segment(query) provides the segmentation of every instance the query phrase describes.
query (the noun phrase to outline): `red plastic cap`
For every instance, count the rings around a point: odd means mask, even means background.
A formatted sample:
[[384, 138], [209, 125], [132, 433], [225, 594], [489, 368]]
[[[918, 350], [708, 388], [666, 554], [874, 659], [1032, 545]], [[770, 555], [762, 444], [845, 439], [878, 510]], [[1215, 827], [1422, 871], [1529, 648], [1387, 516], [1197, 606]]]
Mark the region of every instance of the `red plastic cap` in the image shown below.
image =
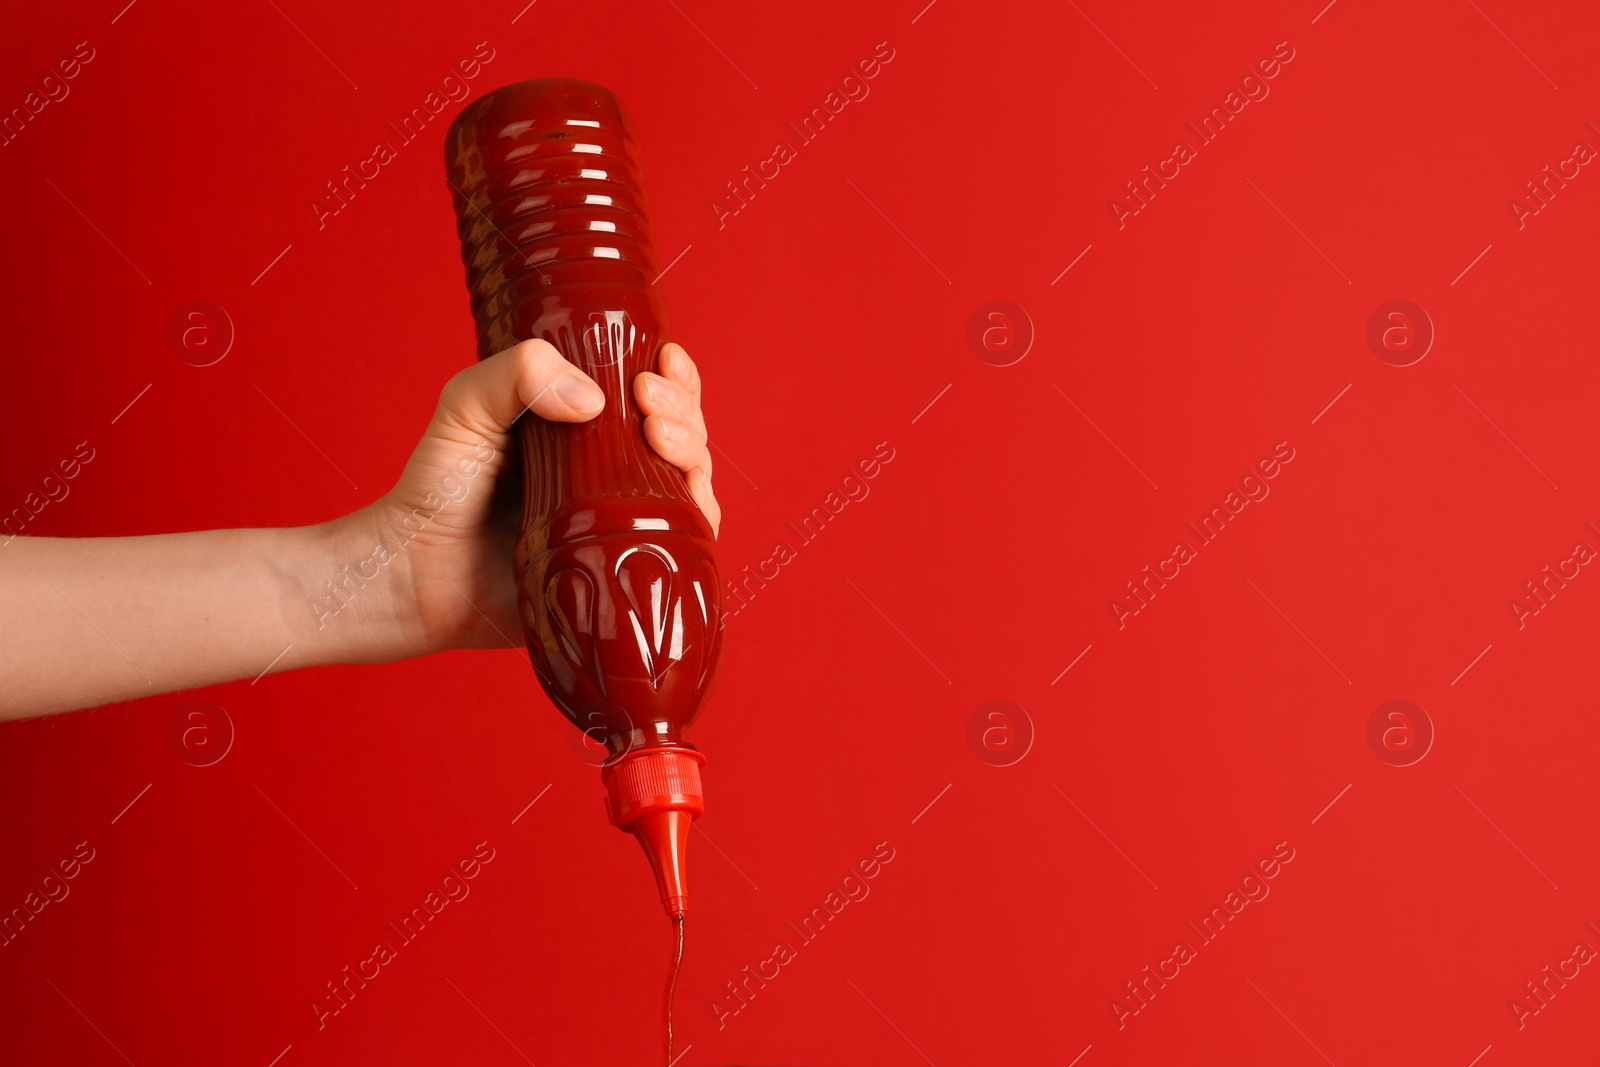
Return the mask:
[[687, 848], [690, 825], [705, 810], [700, 772], [705, 757], [690, 748], [651, 749], [629, 755], [602, 768], [602, 779], [607, 789], [607, 811], [614, 826], [632, 832], [641, 844], [654, 871], [664, 908], [669, 916], [682, 916], [687, 911]]

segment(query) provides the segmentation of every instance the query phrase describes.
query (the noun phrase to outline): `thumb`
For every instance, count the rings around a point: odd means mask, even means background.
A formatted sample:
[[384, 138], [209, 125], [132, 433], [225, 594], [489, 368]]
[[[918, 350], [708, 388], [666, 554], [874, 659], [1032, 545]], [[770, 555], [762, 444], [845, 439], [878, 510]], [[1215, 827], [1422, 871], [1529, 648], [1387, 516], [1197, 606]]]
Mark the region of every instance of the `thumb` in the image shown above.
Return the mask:
[[605, 406], [605, 397], [599, 386], [585, 373], [564, 359], [553, 346], [542, 340], [525, 340], [454, 375], [442, 391], [436, 418], [485, 436], [503, 436], [525, 410], [552, 421], [581, 422], [594, 418]]

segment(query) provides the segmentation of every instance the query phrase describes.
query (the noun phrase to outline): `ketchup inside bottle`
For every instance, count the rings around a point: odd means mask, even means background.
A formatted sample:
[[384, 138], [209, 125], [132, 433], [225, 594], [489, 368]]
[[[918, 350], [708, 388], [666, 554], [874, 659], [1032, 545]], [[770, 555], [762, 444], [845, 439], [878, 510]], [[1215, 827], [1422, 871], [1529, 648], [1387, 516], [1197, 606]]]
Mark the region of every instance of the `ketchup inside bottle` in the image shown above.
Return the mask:
[[711, 527], [690, 496], [682, 474], [648, 445], [631, 387], [639, 372], [655, 369], [669, 330], [654, 285], [657, 263], [629, 120], [617, 98], [599, 85], [568, 79], [541, 79], [499, 88], [467, 106], [446, 135], [446, 156], [481, 359], [529, 339], [544, 339], [597, 382], [606, 395], [605, 409], [589, 423], [555, 424], [525, 413], [515, 427], [523, 474], [523, 508], [513, 567], [530, 659], [546, 694], [576, 727], [606, 745], [607, 809], [614, 824], [635, 834], [652, 866], [664, 907], [674, 924], [675, 951], [667, 989], [667, 1059], [671, 1060], [671, 1003], [681, 962], [687, 895], [686, 849], [691, 821], [704, 811], [700, 754], [684, 737], [705, 699], [721, 652], [721, 585]]

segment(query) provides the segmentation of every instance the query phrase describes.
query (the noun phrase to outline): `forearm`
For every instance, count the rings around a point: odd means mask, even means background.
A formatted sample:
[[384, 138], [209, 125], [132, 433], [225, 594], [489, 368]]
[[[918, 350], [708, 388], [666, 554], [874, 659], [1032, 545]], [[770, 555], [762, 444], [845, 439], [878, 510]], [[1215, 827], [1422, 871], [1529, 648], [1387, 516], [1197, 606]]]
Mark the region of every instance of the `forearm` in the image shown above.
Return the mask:
[[337, 662], [370, 662], [394, 658], [393, 598], [385, 587], [369, 587], [332, 618], [311, 605], [328, 597], [323, 582], [339, 580], [359, 536], [344, 521], [303, 528], [225, 530], [125, 538], [81, 539], [15, 538], [0, 545], [0, 719], [46, 714], [260, 676], [264, 673]]
[[[596, 383], [543, 340], [524, 342], [457, 372], [441, 393], [439, 406], [393, 489], [371, 505], [329, 523], [296, 529], [246, 529], [107, 539], [0, 538], [0, 720], [55, 713], [325, 664], [384, 662], [456, 648], [503, 648], [521, 644], [524, 614], [512, 572], [519, 505], [512, 473], [513, 426], [522, 415], [577, 424], [597, 417], [606, 399]], [[686, 475], [688, 491], [716, 529], [720, 510], [711, 489], [712, 466], [701, 403], [700, 374], [682, 348], [668, 343], [660, 352], [660, 373], [639, 374], [632, 382], [633, 401], [646, 415], [644, 435], [654, 450]]]

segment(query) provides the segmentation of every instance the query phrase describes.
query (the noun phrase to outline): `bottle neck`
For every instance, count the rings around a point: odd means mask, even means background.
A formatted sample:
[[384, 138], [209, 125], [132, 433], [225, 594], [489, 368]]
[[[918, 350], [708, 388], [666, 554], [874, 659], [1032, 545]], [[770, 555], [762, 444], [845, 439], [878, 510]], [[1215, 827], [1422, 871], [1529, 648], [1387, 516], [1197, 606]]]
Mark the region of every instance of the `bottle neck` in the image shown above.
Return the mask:
[[633, 833], [645, 852], [653, 870], [664, 908], [672, 918], [685, 914], [688, 902], [687, 871], [687, 850], [690, 826], [705, 811], [700, 772], [705, 757], [689, 747], [651, 749], [628, 754], [602, 767], [602, 779], [607, 788], [607, 810], [615, 826]]

